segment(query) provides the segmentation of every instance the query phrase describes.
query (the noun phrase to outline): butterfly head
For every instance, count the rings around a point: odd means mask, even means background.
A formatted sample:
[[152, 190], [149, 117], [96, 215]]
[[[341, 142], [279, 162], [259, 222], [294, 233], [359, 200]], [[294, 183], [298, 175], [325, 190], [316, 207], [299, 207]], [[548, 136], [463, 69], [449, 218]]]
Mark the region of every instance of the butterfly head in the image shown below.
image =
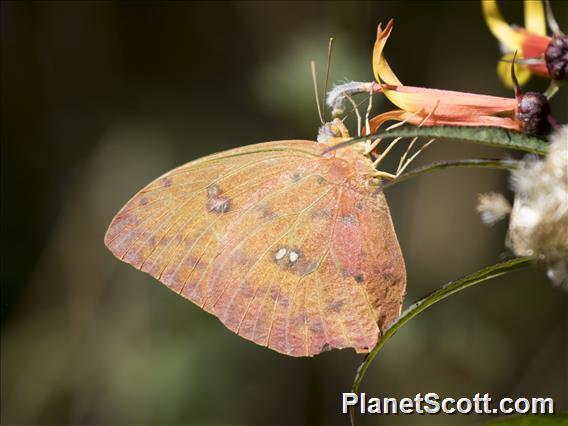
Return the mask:
[[319, 128], [317, 140], [318, 142], [326, 145], [333, 146], [339, 143], [343, 142], [349, 138], [349, 132], [347, 128], [341, 119], [336, 118], [330, 122], [326, 122]]

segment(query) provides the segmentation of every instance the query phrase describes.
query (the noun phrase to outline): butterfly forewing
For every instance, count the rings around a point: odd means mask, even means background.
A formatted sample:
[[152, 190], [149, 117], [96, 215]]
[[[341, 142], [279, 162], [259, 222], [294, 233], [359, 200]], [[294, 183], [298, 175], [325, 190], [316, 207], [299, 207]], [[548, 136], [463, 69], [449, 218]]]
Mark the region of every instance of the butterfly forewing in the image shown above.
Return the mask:
[[327, 349], [351, 347], [362, 353], [375, 346], [381, 330], [399, 315], [406, 282], [404, 265], [385, 198], [364, 172], [372, 173], [372, 163], [364, 156], [345, 150], [349, 156], [323, 155], [327, 146], [308, 141], [280, 141], [249, 146], [206, 157], [179, 167], [152, 182], [133, 197], [113, 219], [104, 242], [117, 257], [157, 278], [173, 290], [215, 315], [230, 329], [249, 340], [293, 356], [311, 356]]

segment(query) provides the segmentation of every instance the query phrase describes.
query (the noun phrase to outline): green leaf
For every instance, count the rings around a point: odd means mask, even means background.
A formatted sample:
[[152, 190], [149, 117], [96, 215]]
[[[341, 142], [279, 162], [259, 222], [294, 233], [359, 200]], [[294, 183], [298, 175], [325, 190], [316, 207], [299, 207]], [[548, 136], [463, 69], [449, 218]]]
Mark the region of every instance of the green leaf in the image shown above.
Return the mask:
[[542, 155], [546, 154], [548, 147], [548, 142], [543, 139], [520, 132], [497, 127], [483, 126], [474, 127], [468, 126], [425, 126], [421, 127], [413, 126], [402, 126], [388, 130], [383, 130], [366, 137], [356, 138], [338, 145], [338, 147], [360, 141], [364, 141], [370, 137], [375, 138], [420, 137], [442, 139], [452, 139], [503, 148], [524, 151], [536, 154]]
[[[524, 257], [521, 257], [496, 264], [485, 268], [455, 281], [450, 282], [407, 308], [399, 317], [385, 332], [376, 345], [366, 357], [358, 369], [354, 381], [352, 392], [357, 393], [364, 377], [369, 367], [379, 352], [390, 338], [394, 336], [399, 329], [418, 314], [434, 304], [470, 286], [486, 281], [512, 271], [518, 269], [528, 266], [531, 262], [530, 258]], [[352, 409], [350, 413], [352, 426], [354, 424], [354, 413]]]
[[485, 423], [486, 426], [560, 426], [560, 425], [564, 426], [568, 425], [568, 413], [558, 413], [553, 415], [522, 415], [512, 416], [490, 421]]

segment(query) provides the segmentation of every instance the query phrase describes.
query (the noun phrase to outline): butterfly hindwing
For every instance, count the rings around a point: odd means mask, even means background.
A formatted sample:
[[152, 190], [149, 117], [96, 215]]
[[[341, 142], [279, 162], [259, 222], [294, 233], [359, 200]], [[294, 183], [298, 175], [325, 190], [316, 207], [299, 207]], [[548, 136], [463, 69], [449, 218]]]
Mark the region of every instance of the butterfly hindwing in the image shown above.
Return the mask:
[[117, 257], [157, 278], [173, 290], [215, 315], [229, 328], [245, 338], [283, 353], [296, 356], [310, 356], [329, 348], [353, 347], [359, 351], [367, 351], [375, 345], [381, 329], [399, 314], [405, 285], [404, 265], [383, 194], [362, 191], [349, 183], [358, 172], [352, 164], [334, 156], [322, 156], [325, 146], [309, 141], [278, 141], [238, 148], [191, 162], [167, 173], [137, 193], [114, 218], [105, 237], [105, 243]]

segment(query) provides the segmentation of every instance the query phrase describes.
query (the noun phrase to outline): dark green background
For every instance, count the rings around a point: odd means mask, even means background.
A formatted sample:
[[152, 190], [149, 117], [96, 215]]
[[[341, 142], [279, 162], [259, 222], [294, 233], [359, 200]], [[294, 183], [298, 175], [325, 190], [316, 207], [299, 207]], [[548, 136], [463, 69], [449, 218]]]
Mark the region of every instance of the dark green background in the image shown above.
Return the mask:
[[[115, 259], [103, 246], [103, 235], [113, 215], [134, 192], [162, 173], [189, 160], [227, 148], [269, 140], [315, 137], [318, 125], [308, 60], [316, 59], [323, 75], [328, 35], [336, 39], [330, 80], [371, 79], [371, 51], [377, 23], [395, 17], [395, 29], [386, 54], [402, 82], [413, 85], [512, 96], [498, 81], [494, 71], [500, 50], [483, 22], [479, 2], [263, 2], [223, 3], [141, 2], [1, 2], [2, 293], [1, 416], [3, 424], [205, 425], [348, 424], [340, 414], [340, 392], [349, 390], [360, 357], [349, 350], [328, 352], [313, 359], [292, 359], [249, 342], [228, 331], [215, 319], [146, 275]], [[534, 268], [469, 289], [424, 313], [397, 334], [371, 368], [362, 389], [373, 396], [414, 396], [418, 391], [458, 397], [488, 392], [493, 396], [552, 396], [560, 409], [568, 410], [568, 294], [551, 286], [542, 270]], [[508, 256], [504, 247], [505, 223], [490, 228], [482, 225], [474, 209], [478, 192], [508, 191], [505, 171], [452, 170], [433, 174], [389, 188], [387, 195], [408, 269], [407, 305], [448, 281]], [[450, 142], [436, 142], [416, 164], [438, 159], [509, 155], [494, 149]], [[479, 424], [483, 419], [472, 416], [402, 417], [361, 417], [360, 425]], [[522, 24], [522, 2], [500, 2], [506, 18]], [[565, 91], [552, 102], [556, 116], [566, 123]], [[566, 3], [553, 2], [558, 18], [566, 16]], [[547, 82], [535, 78], [528, 87], [542, 92]], [[397, 165], [399, 149], [384, 166], [388, 171]], [[392, 108], [377, 96], [375, 112]]]

